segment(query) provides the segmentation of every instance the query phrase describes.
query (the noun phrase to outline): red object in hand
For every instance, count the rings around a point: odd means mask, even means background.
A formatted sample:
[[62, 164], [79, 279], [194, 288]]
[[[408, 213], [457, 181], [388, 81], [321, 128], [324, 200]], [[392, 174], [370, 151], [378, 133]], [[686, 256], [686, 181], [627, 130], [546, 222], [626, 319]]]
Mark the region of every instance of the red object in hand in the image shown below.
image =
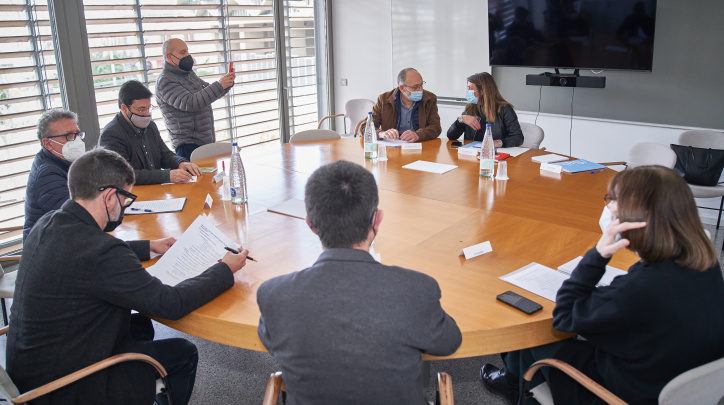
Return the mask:
[[231, 61], [229, 67], [229, 72], [234, 72], [233, 61]]

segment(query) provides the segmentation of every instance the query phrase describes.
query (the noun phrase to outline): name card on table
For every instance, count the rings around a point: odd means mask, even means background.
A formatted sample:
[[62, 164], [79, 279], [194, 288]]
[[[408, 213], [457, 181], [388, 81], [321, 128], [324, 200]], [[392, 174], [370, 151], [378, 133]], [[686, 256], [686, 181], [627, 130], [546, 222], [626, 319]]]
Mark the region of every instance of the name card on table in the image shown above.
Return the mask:
[[540, 170], [542, 171], [546, 171], [556, 173], [561, 173], [562, 169], [562, 167], [558, 165], [546, 163], [541, 163]]
[[212, 182], [213, 183], [220, 182], [222, 181], [224, 176], [226, 176], [225, 172], [223, 171], [221, 171], [215, 175], [214, 176]]
[[213, 200], [209, 193], [207, 195], [203, 208], [206, 209], [206, 208], [211, 209], [213, 202]]
[[459, 255], [464, 255], [466, 259], [470, 259], [493, 251], [490, 241], [487, 241], [482, 243], [468, 247], [464, 248]]
[[480, 154], [480, 152], [478, 149], [470, 148], [459, 148], [457, 149], [458, 155], [465, 155], [476, 156]]
[[409, 143], [405, 144], [402, 144], [401, 146], [402, 150], [421, 150], [422, 148], [422, 144], [418, 143]]

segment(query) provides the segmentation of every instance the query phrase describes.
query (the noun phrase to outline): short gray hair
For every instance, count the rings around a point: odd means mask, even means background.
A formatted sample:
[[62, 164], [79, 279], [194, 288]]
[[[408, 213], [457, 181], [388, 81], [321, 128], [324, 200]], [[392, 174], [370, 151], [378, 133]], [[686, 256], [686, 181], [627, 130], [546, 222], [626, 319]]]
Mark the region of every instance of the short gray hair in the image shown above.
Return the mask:
[[169, 46], [169, 42], [174, 38], [172, 38], [163, 42], [162, 47], [162, 55], [164, 59], [165, 60], [167, 53], [167, 51]]
[[418, 73], [419, 73], [416, 69], [409, 67], [408, 68], [402, 69], [399, 73], [397, 77], [397, 81], [398, 85], [404, 85], [406, 80], [406, 76], [408, 71], [414, 71]]
[[377, 185], [373, 176], [368, 170], [357, 164], [342, 160], [320, 167], [310, 176], [305, 188], [305, 203], [307, 214], [307, 218], [325, 248], [350, 248], [366, 240], [369, 233], [372, 219], [377, 209], [379, 200]]
[[71, 164], [68, 174], [68, 186], [71, 199], [75, 201], [80, 200], [92, 200], [100, 194], [99, 187], [112, 186], [120, 188], [135, 184], [135, 175], [133, 169], [127, 161], [117, 153], [100, 147], [96, 147], [82, 155]]
[[37, 134], [38, 138], [42, 143], [42, 139], [58, 134], [50, 134], [50, 128], [51, 124], [57, 121], [65, 119], [72, 119], [77, 125], [78, 119], [77, 114], [71, 111], [58, 108], [60, 109], [53, 109], [45, 111], [40, 118], [37, 125]]

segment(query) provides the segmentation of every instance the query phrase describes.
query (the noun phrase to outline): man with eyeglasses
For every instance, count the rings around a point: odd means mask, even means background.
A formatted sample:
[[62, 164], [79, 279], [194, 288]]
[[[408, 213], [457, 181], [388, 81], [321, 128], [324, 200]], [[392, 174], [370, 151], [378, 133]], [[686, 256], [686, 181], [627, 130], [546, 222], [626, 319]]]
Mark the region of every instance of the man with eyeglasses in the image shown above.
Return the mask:
[[36, 155], [29, 174], [26, 188], [25, 211], [25, 219], [23, 233], [24, 240], [36, 222], [47, 212], [58, 209], [69, 199], [67, 180], [68, 171], [71, 163], [85, 152], [85, 145], [83, 141], [86, 133], [79, 130], [77, 123], [77, 116], [74, 112], [62, 109], [54, 109], [43, 112], [37, 125], [37, 135], [42, 148]]
[[[97, 147], [77, 159], [69, 169], [68, 182], [71, 198], [61, 208], [42, 217], [26, 239], [20, 264], [11, 314], [11, 325], [7, 347], [7, 372], [22, 393], [117, 354], [126, 353], [142, 353], [154, 358], [166, 369], [174, 405], [188, 404], [194, 385], [198, 354], [195, 345], [182, 338], [154, 340], [153, 324], [145, 315], [174, 320], [184, 317], [234, 285], [234, 274], [244, 266], [248, 251], [239, 248], [240, 254], [227, 253], [200, 275], [173, 286], [164, 285], [143, 268], [141, 260], [149, 260], [151, 253], [164, 254], [175, 241], [173, 237], [151, 241], [124, 242], [107, 233], [121, 224], [125, 208], [137, 197], [130, 192], [134, 182], [134, 171], [125, 159], [116, 153]], [[164, 396], [155, 397], [157, 374], [151, 366], [141, 362], [126, 362], [87, 377], [32, 402], [38, 404], [152, 404], [155, 398], [160, 405], [166, 403]], [[131, 310], [140, 312], [132, 315]]]
[[165, 61], [162, 71], [156, 83], [156, 99], [160, 108], [176, 154], [190, 160], [190, 156], [193, 150], [203, 145], [215, 142], [214, 121], [211, 104], [227, 93], [234, 84], [235, 76], [233, 70], [228, 72], [217, 81], [212, 83], [208, 83], [197, 76], [192, 69], [195, 62], [185, 42], [177, 38], [172, 38], [163, 42], [162, 51]]
[[152, 118], [151, 92], [140, 81], [132, 80], [122, 84], [119, 92], [118, 101], [120, 112], [104, 127], [98, 142], [100, 146], [118, 153], [128, 161], [134, 169], [137, 185], [169, 183], [181, 183], [189, 181], [194, 176], [202, 175], [197, 165], [170, 151], [161, 137], [158, 128]]
[[[440, 118], [438, 112], [436, 95], [422, 88], [425, 83], [418, 71], [413, 68], [407, 68], [400, 71], [397, 78], [398, 87], [393, 90], [381, 94], [373, 108], [372, 113], [377, 132], [378, 138], [383, 139], [398, 139], [410, 142], [424, 141], [437, 138], [441, 132]], [[364, 134], [365, 124], [362, 124], [362, 131]]]

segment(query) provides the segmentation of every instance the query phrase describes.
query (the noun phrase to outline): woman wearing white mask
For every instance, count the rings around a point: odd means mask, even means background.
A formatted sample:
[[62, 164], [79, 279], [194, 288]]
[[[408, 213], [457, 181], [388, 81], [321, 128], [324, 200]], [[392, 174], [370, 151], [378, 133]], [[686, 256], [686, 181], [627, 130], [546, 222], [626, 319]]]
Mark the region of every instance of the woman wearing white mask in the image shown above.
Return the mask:
[[523, 143], [524, 137], [515, 112], [512, 105], [503, 98], [493, 77], [488, 73], [484, 72], [475, 74], [467, 78], [467, 86], [466, 98], [468, 102], [463, 112], [448, 130], [447, 137], [452, 140], [457, 140], [463, 133], [465, 140], [482, 141], [485, 134], [485, 123], [491, 123], [492, 130], [495, 147], [512, 147], [519, 146]]

